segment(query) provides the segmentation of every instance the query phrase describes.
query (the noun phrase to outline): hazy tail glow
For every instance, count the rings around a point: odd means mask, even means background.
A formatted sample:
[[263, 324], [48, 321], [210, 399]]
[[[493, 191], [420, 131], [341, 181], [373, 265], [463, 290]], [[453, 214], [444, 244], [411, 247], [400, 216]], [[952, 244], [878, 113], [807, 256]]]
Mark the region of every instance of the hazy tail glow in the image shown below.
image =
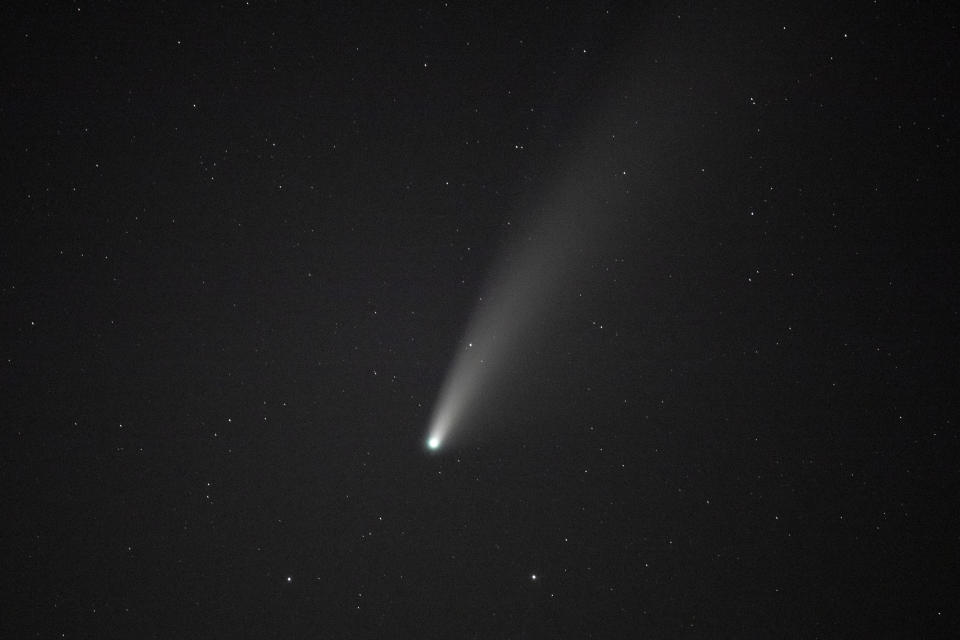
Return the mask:
[[540, 341], [549, 339], [554, 323], [554, 304], [559, 300], [576, 297], [576, 291], [563, 289], [571, 269], [581, 265], [587, 247], [593, 245], [598, 227], [594, 194], [588, 193], [581, 180], [580, 187], [568, 187], [551, 200], [552, 207], [545, 208], [531, 233], [525, 234], [505, 253], [478, 304], [465, 336], [460, 344], [437, 401], [428, 430], [427, 446], [434, 450], [444, 447], [482, 405], [499, 402], [510, 389], [523, 381], [524, 375], [518, 363], [531, 355]]
[[[476, 308], [437, 399], [428, 429], [427, 446], [433, 450], [445, 448], [467, 426], [482, 426], [487, 408], [498, 407], [519, 386], [524, 385], [537, 363], [537, 348], [556, 349], [548, 341], [564, 334], [559, 328], [576, 316], [567, 307], [577, 302], [585, 276], [596, 272], [597, 249], [624, 241], [613, 233], [646, 207], [636, 194], [657, 192], [651, 178], [655, 161], [662, 163], [676, 144], [672, 111], [657, 110], [655, 101], [646, 106], [642, 121], [631, 110], [629, 118], [622, 117], [623, 94], [609, 94], [609, 108], [599, 109], [595, 124], [583, 128], [581, 137], [569, 146], [573, 150], [566, 174], [557, 176], [556, 187], [534, 203], [520, 203], [524, 220], [530, 223], [525, 232], [518, 231], [498, 263]], [[667, 85], [635, 70], [648, 68], [631, 58], [620, 71], [637, 83], [635, 95], [642, 95], [648, 84], [661, 94]], [[606, 141], [616, 139], [619, 144], [613, 149]]]

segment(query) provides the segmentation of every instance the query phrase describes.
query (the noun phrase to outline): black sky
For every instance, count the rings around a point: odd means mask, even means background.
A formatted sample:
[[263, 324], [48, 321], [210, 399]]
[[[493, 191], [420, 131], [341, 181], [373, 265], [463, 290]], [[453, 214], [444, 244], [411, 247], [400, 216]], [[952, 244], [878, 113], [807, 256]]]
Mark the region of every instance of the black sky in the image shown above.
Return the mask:
[[[518, 638], [950, 636], [957, 633], [956, 593], [960, 590], [958, 382], [958, 11], [911, 3], [623, 3], [493, 4], [150, 3], [9, 3], [0, 10], [2, 390], [4, 637], [189, 638]], [[423, 447], [431, 411], [489, 278], [565, 208], [603, 231], [585, 234], [515, 358], [455, 446], [431, 455]]]

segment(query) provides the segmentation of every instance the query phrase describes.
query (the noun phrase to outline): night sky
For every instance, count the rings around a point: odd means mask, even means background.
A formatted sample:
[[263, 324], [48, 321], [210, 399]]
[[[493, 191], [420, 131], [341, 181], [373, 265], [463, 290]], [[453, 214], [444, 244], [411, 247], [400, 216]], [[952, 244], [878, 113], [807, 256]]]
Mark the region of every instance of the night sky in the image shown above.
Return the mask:
[[[8, 3], [0, 11], [0, 176], [0, 362], [3, 583], [0, 635], [11, 638], [320, 638], [939, 637], [958, 633], [960, 576], [960, 377], [958, 11], [927, 2], [689, 3], [424, 4], [250, 3]], [[426, 447], [433, 416], [451, 385], [469, 398], [437, 451]]]

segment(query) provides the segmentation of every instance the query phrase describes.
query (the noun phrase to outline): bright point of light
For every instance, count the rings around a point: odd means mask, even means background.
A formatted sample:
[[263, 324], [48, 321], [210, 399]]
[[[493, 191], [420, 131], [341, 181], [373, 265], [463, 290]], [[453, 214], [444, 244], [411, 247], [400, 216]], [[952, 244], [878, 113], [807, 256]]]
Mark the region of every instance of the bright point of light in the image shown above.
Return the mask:
[[446, 442], [450, 423], [447, 416], [450, 412], [450, 407], [436, 411], [427, 435], [426, 445], [429, 450], [436, 451]]
[[532, 581], [536, 581], [537, 579], [537, 575], [535, 574], [531, 574], [531, 579]]

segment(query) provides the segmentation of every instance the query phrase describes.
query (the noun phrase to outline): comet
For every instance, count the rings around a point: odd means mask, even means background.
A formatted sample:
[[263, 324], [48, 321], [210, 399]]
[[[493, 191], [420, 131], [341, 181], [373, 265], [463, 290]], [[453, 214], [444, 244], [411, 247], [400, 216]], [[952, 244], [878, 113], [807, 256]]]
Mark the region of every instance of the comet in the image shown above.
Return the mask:
[[581, 176], [553, 194], [534, 216], [528, 230], [519, 232], [496, 263], [455, 353], [432, 413], [425, 441], [427, 449], [433, 452], [443, 449], [463, 433], [467, 426], [477, 426], [479, 410], [496, 407], [510, 397], [511, 391], [528, 377], [523, 370], [524, 365], [536, 361], [536, 350], [548, 339], [562, 316], [562, 306], [578, 296], [576, 290], [565, 286], [593, 252], [602, 227], [597, 183]]
[[429, 421], [425, 441], [427, 449], [438, 453], [476, 428], [492, 422], [483, 416], [522, 396], [514, 392], [523, 385], [542, 383], [545, 374], [533, 375], [545, 341], [573, 327], [564, 325], [583, 315], [569, 313], [569, 306], [576, 303], [584, 283], [598, 274], [599, 258], [605, 252], [631, 250], [630, 239], [638, 237], [638, 226], [651, 214], [667, 216], [670, 201], [665, 186], [675, 179], [675, 167], [689, 165], [686, 154], [696, 146], [694, 134], [703, 128], [677, 106], [688, 101], [689, 83], [677, 84], [678, 76], [663, 65], [650, 65], [648, 53], [657, 47], [650, 43], [641, 51], [624, 51], [623, 63], [609, 71], [619, 90], [600, 93], [593, 102], [598, 107], [564, 147], [569, 150], [569, 161], [553, 183], [541, 193], [527, 194], [514, 211], [522, 227], [511, 226], [514, 234], [495, 264], [461, 341], [456, 345], [451, 365], [442, 384]]
[[[623, 65], [611, 71], [621, 88], [626, 80], [635, 90], [604, 94], [595, 101], [599, 109], [571, 138], [569, 160], [554, 181], [540, 193], [525, 194], [514, 210], [519, 225], [510, 225], [512, 235], [494, 264], [443, 381], [428, 424], [425, 442], [428, 451], [439, 452], [490, 421], [483, 416], [522, 396], [515, 391], [522, 386], [542, 383], [544, 375], [535, 375], [542, 351], [555, 349], [548, 341], [563, 334], [579, 314], [570, 313], [570, 305], [582, 303], [583, 283], [595, 282], [600, 257], [615, 247], [624, 248], [636, 234], [636, 226], [652, 208], [662, 206], [665, 177], [660, 167], [673, 167], [689, 143], [678, 132], [699, 130], [688, 118], [679, 123], [672, 95], [685, 96], [688, 88], [677, 85], [674, 77], [643, 59], [641, 52], [625, 52]], [[662, 96], [659, 100], [625, 104], [626, 96]]]

